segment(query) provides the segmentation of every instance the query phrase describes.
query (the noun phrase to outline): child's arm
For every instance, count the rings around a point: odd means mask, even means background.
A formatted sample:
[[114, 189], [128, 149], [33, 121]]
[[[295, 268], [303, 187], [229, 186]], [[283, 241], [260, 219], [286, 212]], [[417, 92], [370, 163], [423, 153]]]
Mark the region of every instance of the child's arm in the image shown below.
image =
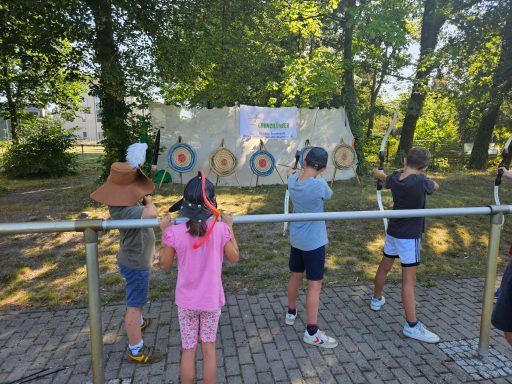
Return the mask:
[[166, 229], [170, 224], [175, 224], [175, 220], [167, 217], [165, 217], [160, 219], [160, 226], [162, 233], [162, 245], [159, 252], [159, 260], [161, 268], [166, 269], [171, 268], [175, 258], [175, 249], [168, 246], [163, 242], [163, 236]]
[[164, 269], [168, 269], [172, 267], [175, 257], [175, 250], [165, 245], [162, 245], [159, 252], [159, 257], [160, 267]]
[[228, 261], [232, 263], [236, 263], [239, 259], [239, 250], [237, 242], [234, 233], [232, 225], [233, 225], [233, 220], [231, 215], [223, 213], [221, 217], [222, 221], [227, 224], [231, 235], [231, 240], [225, 244], [224, 249], [224, 254]]
[[499, 167], [501, 168], [497, 168], [502, 171], [503, 171], [503, 174], [502, 175], [508, 178], [512, 178], [512, 171], [508, 170], [504, 167]]
[[152, 201], [152, 197], [151, 195], [147, 195], [143, 197], [144, 208], [141, 217], [142, 219], [151, 218], [156, 218], [158, 215], [156, 207]]

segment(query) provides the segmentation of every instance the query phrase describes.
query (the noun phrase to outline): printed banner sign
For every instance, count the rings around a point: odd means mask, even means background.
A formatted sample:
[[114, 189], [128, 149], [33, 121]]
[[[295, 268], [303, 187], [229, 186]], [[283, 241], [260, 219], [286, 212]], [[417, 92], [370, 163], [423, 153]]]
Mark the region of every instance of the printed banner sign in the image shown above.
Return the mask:
[[243, 138], [255, 138], [278, 139], [282, 140], [289, 139], [295, 139], [297, 136], [297, 121], [298, 107], [289, 107], [275, 108], [240, 105], [240, 136]]

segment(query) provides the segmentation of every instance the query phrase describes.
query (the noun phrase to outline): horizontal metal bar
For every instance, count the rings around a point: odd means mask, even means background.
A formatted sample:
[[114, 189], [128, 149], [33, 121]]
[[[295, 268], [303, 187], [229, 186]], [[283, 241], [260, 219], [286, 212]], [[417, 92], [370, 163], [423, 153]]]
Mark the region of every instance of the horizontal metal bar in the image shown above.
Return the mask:
[[[390, 218], [400, 218], [446, 216], [457, 216], [486, 215], [499, 213], [508, 214], [512, 213], [512, 205], [501, 205], [497, 206], [450, 208], [441, 208], [406, 210], [362, 211], [329, 212], [307, 213], [275, 214], [244, 215], [232, 217], [235, 224], [271, 223], [304, 221], [359, 220]], [[55, 232], [82, 231], [87, 225], [88, 220], [78, 221], [42, 222], [14, 223], [0, 223], [0, 234]], [[155, 228], [159, 226], [158, 219], [142, 219], [140, 220], [109, 220], [101, 221], [101, 228], [106, 229]], [[91, 227], [98, 227], [98, 220], [91, 220]], [[177, 218], [178, 223], [186, 222], [186, 218]]]

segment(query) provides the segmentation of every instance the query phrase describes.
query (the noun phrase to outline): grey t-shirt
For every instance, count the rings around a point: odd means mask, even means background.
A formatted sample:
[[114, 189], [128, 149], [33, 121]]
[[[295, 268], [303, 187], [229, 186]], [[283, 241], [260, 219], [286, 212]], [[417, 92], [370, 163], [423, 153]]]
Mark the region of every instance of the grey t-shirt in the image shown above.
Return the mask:
[[[117, 262], [129, 268], [136, 269], [145, 269], [150, 268], [155, 251], [155, 235], [152, 228], [143, 228], [139, 229], [120, 229], [120, 249], [117, 255]], [[131, 206], [109, 206], [110, 215], [113, 220], [141, 219], [142, 214], [144, 207], [141, 205], [135, 205]]]
[[[309, 178], [305, 180], [299, 180], [297, 175], [291, 175], [288, 179], [288, 187], [291, 200], [293, 204], [293, 213], [323, 212], [324, 208], [324, 200], [331, 199], [333, 193], [323, 178]], [[325, 221], [314, 221], [310, 222], [292, 222], [290, 225], [290, 243], [292, 247], [305, 251], [313, 250], [325, 245], [328, 243]]]

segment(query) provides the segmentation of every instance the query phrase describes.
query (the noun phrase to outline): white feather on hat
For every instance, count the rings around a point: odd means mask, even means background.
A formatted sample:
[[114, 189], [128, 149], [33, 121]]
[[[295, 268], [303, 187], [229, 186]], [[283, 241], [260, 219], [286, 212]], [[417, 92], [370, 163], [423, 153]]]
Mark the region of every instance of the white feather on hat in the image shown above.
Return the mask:
[[126, 160], [132, 168], [136, 168], [144, 164], [146, 157], [146, 153], [148, 146], [146, 143], [136, 143], [129, 146], [127, 150], [126, 156]]

